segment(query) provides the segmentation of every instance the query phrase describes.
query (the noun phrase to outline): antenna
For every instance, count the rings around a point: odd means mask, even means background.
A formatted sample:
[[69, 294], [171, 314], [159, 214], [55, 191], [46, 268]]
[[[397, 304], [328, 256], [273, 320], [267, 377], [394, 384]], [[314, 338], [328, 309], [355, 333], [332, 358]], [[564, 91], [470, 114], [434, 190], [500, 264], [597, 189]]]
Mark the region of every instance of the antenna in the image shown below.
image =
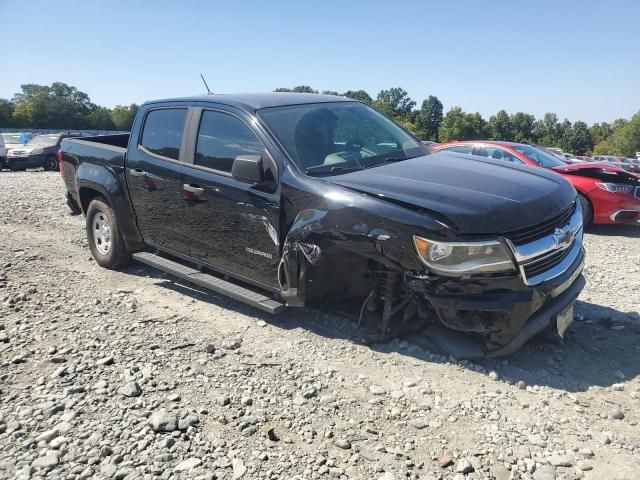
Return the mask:
[[209, 95], [213, 94], [209, 88], [209, 87], [203, 75], [204, 74], [200, 74], [202, 80], [206, 88]]

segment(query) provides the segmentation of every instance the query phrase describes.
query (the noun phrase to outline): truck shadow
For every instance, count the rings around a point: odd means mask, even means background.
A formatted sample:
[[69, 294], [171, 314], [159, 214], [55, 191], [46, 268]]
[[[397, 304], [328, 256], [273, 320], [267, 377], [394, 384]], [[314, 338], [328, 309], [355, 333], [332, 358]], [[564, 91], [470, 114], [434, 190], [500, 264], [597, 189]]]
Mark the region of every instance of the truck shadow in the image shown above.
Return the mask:
[[[523, 380], [528, 386], [538, 385], [571, 392], [585, 391], [594, 386], [606, 387], [635, 378], [640, 372], [640, 320], [632, 320], [633, 312], [623, 312], [607, 307], [586, 302], [578, 301], [575, 308], [576, 320], [566, 333], [564, 339], [533, 338], [522, 349], [508, 357], [459, 362], [460, 366], [475, 371], [495, 371], [504, 382], [515, 383]], [[337, 313], [333, 310], [319, 310], [308, 308], [288, 309], [277, 315], [271, 315], [221, 295], [216, 294], [177, 279], [152, 268], [137, 266], [126, 268], [125, 273], [157, 279], [156, 286], [266, 322], [273, 327], [285, 330], [301, 329], [322, 337], [361, 344], [367, 332], [364, 326], [359, 327], [352, 318]], [[420, 335], [412, 335], [368, 347], [382, 354], [394, 353], [431, 363], [447, 363], [453, 360], [433, 339]]]
[[613, 225], [591, 225], [586, 231], [586, 233], [599, 236], [622, 236], [632, 238], [640, 238], [640, 222], [635, 224]]

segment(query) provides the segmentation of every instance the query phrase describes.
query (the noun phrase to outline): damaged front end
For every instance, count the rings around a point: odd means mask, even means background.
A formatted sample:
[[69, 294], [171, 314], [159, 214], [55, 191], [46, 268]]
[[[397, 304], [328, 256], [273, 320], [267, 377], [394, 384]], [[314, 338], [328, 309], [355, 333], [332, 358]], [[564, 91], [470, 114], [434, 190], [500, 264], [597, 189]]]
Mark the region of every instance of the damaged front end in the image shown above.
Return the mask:
[[[334, 203], [298, 212], [287, 233], [278, 270], [282, 297], [291, 306], [311, 305], [348, 314], [369, 331], [364, 342], [373, 343], [418, 332], [433, 336], [442, 347], [457, 358], [475, 358], [505, 355], [517, 350], [531, 337], [547, 330], [557, 330], [556, 319], [571, 306], [584, 286], [581, 209], [575, 202], [559, 216], [524, 231], [512, 232], [490, 239], [462, 242], [436, 220], [429, 224], [431, 234], [448, 240], [430, 241], [411, 233], [416, 231], [414, 222], [396, 223], [367, 215], [359, 198], [357, 215], [348, 195], [338, 209]], [[350, 222], [358, 217], [359, 223]]]

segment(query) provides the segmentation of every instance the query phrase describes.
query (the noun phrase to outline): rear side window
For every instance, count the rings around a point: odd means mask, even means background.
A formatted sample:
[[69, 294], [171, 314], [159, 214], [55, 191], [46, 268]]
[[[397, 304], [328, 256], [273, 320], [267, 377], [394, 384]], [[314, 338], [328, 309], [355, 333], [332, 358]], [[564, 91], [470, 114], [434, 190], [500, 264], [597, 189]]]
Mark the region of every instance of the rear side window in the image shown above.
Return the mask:
[[178, 160], [182, 138], [183, 129], [187, 110], [183, 108], [167, 109], [152, 110], [147, 114], [143, 129], [142, 138], [140, 144], [144, 149], [151, 153], [174, 160]]
[[233, 116], [224, 113], [212, 111], [203, 111], [197, 138], [195, 164], [219, 171], [230, 173], [235, 158], [240, 155], [265, 155], [265, 149], [262, 143], [243, 121]]

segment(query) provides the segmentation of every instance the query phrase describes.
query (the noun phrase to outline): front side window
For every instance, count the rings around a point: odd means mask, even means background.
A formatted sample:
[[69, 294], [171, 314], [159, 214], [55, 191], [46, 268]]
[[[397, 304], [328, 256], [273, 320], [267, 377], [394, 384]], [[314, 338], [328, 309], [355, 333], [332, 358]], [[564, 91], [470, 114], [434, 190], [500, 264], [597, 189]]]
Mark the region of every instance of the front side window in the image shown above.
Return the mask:
[[165, 109], [152, 110], [147, 114], [144, 125], [140, 144], [146, 151], [169, 159], [178, 160], [187, 110], [183, 108], [169, 108]]
[[236, 117], [225, 113], [212, 111], [203, 111], [197, 137], [196, 152], [194, 164], [220, 171], [230, 173], [232, 169], [233, 162], [236, 157], [242, 155], [265, 155], [265, 148], [261, 142], [245, 123]]
[[524, 163], [514, 155], [507, 151], [502, 148], [495, 146], [485, 145], [487, 146], [481, 146], [477, 148], [474, 154], [490, 158], [506, 161], [517, 163]]
[[356, 169], [368, 168], [394, 161], [400, 161], [427, 154], [426, 147], [394, 123], [375, 110], [358, 102], [336, 102], [265, 108], [258, 111], [258, 115], [278, 140], [295, 163], [310, 175], [340, 174]]

